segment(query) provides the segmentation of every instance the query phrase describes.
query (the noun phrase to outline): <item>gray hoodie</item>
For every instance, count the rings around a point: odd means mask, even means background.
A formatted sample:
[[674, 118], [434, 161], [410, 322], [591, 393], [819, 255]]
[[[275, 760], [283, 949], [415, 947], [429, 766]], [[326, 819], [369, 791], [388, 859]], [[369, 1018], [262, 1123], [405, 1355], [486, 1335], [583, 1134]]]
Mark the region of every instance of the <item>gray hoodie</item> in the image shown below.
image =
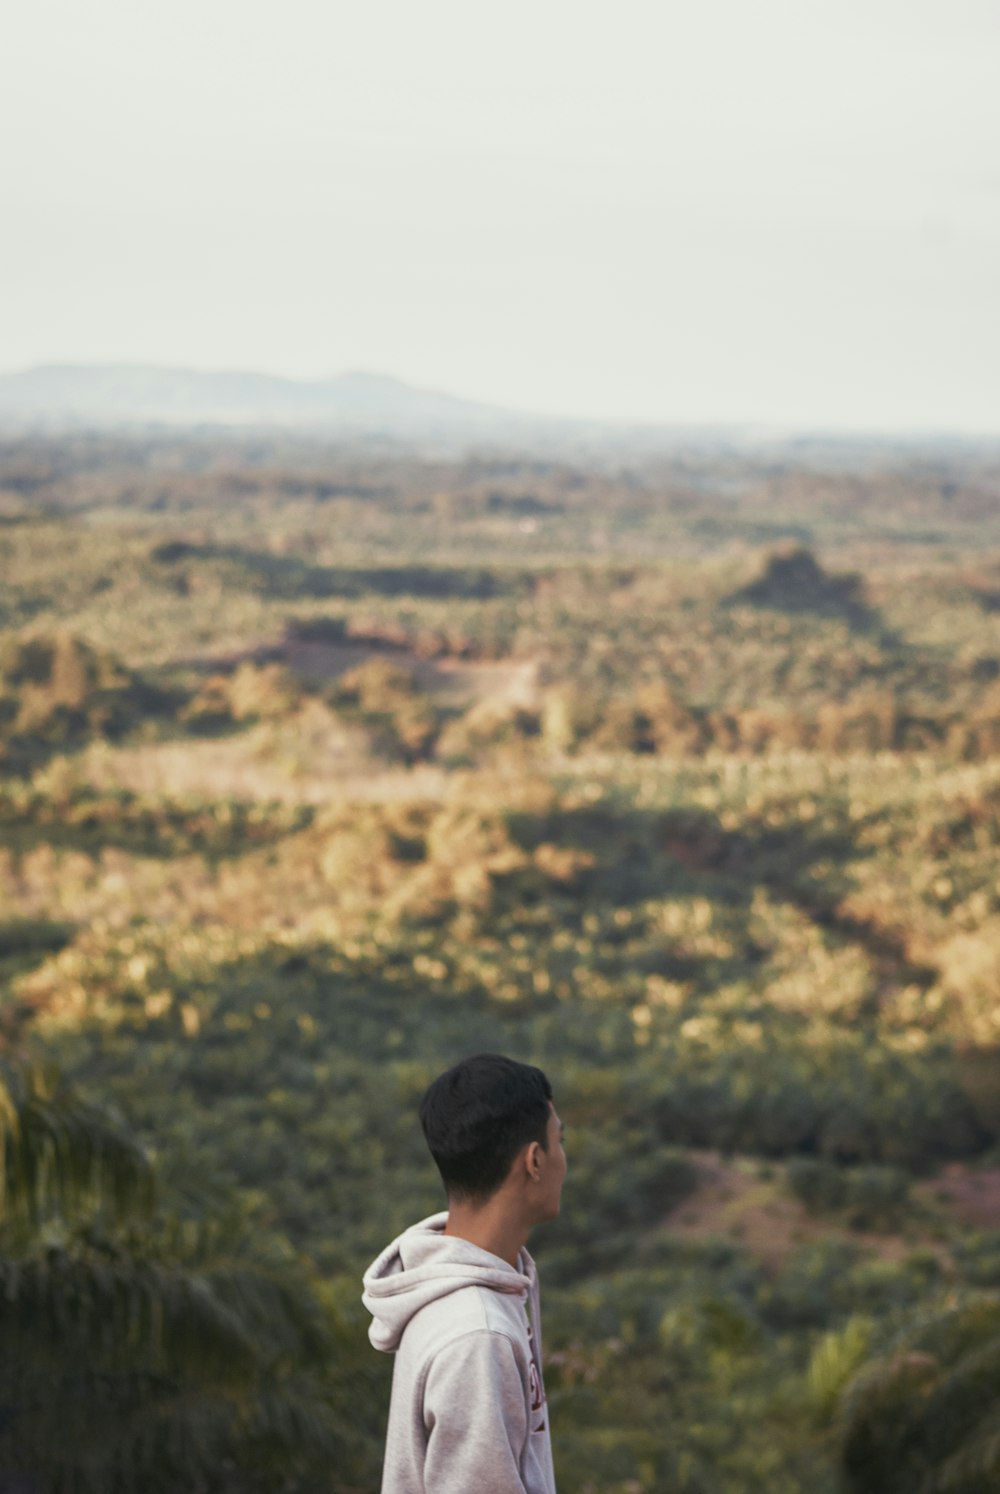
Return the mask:
[[441, 1212], [404, 1231], [376, 1260], [365, 1275], [363, 1302], [374, 1317], [368, 1333], [375, 1348], [396, 1353], [381, 1494], [556, 1494], [541, 1362], [540, 1313], [537, 1274], [528, 1250], [521, 1250], [517, 1267], [461, 1238], [443, 1235], [448, 1215]]

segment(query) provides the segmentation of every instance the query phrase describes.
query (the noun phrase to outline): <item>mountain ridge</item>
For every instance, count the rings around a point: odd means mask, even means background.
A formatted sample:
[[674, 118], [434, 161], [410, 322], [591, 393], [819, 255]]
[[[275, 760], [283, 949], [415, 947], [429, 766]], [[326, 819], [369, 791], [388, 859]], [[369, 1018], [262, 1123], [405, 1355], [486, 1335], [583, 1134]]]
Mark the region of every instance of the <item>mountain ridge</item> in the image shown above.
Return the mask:
[[50, 362], [0, 373], [0, 435], [42, 434], [212, 429], [233, 433], [269, 429], [295, 434], [457, 448], [480, 442], [508, 448], [632, 453], [684, 448], [785, 453], [792, 451], [840, 466], [845, 460], [865, 462], [891, 448], [904, 452], [981, 448], [996, 453], [1000, 437], [933, 432], [865, 432], [734, 421], [649, 421], [549, 415], [508, 408], [413, 384], [391, 374], [355, 368], [320, 379], [301, 379], [254, 370], [213, 369], [118, 361], [105, 363]]
[[0, 375], [0, 420], [57, 426], [96, 423], [239, 424], [246, 422], [286, 425], [349, 425], [371, 428], [417, 425], [475, 426], [548, 424], [544, 417], [533, 417], [435, 390], [421, 388], [390, 375], [355, 369], [322, 379], [304, 380], [251, 370], [202, 370], [189, 367], [114, 362], [105, 364], [47, 363]]

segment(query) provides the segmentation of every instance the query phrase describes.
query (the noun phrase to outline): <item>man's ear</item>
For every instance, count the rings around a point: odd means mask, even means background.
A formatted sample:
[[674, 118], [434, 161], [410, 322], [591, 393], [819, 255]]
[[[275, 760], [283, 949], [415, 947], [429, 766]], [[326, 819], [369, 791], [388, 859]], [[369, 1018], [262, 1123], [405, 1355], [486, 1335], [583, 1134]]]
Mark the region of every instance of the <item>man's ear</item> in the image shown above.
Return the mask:
[[525, 1169], [531, 1181], [538, 1181], [541, 1174], [540, 1154], [542, 1150], [539, 1142], [533, 1141], [528, 1144], [525, 1153]]

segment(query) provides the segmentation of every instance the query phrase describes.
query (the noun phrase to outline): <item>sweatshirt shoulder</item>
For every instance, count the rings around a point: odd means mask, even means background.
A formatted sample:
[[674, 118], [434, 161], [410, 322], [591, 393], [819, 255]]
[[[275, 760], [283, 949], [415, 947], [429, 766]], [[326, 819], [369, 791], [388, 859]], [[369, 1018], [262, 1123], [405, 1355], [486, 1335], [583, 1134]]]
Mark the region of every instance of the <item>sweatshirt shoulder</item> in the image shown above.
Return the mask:
[[498, 1333], [511, 1340], [516, 1352], [520, 1347], [527, 1351], [527, 1321], [524, 1304], [519, 1296], [497, 1292], [481, 1286], [470, 1285], [428, 1304], [416, 1313], [404, 1331], [400, 1349], [408, 1358], [423, 1360], [432, 1358], [452, 1342], [477, 1332]]

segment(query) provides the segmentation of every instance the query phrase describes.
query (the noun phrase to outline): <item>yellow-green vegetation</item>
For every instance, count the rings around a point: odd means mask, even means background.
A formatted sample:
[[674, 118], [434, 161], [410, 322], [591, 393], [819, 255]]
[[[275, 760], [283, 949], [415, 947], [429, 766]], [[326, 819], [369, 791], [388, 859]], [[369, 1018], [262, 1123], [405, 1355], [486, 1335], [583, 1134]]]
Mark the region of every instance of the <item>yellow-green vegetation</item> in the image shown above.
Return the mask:
[[[0, 545], [0, 1032], [5, 1049], [66, 1075], [82, 1151], [65, 1151], [71, 1190], [30, 1218], [0, 1215], [0, 1270], [28, 1283], [0, 1411], [27, 1425], [15, 1391], [55, 1372], [56, 1395], [34, 1410], [20, 1466], [34, 1489], [374, 1489], [388, 1370], [367, 1349], [358, 1301], [360, 1272], [393, 1232], [439, 1204], [414, 1112], [426, 1081], [464, 1052], [499, 1049], [542, 1063], [555, 1084], [571, 1159], [562, 1218], [533, 1242], [544, 1268], [554, 1445], [564, 1494], [782, 1494], [991, 1488], [996, 1476], [995, 1297], [1000, 1278], [1000, 467], [982, 451], [844, 470], [720, 455], [621, 465], [478, 459], [449, 463], [273, 443], [113, 442], [8, 445]], [[91, 1409], [97, 1381], [72, 1377], [97, 1318], [80, 1309], [71, 1353], [38, 1317], [104, 1288], [125, 1314], [92, 1363], [115, 1382], [115, 1430]], [[149, 1154], [157, 1177], [155, 1206], [110, 1210], [115, 1160]], [[147, 1324], [184, 1307], [192, 1280], [209, 1283], [162, 1380]], [[8, 1169], [27, 1099], [9, 1081]], [[61, 1417], [93, 1434], [74, 1445], [46, 1435]], [[106, 1169], [92, 1172], [89, 1135], [109, 1138]], [[233, 1271], [248, 1250], [247, 1289], [236, 1306]]]

